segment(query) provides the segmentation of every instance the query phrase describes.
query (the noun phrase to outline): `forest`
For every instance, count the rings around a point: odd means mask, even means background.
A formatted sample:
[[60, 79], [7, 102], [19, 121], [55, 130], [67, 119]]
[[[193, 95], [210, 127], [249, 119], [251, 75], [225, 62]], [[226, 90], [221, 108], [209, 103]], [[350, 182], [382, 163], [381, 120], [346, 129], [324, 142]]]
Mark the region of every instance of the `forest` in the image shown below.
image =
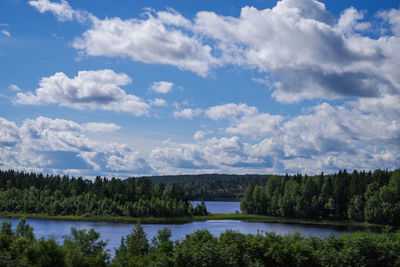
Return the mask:
[[110, 179], [98, 177], [93, 182], [87, 179], [44, 175], [40, 174], [10, 171], [0, 171], [0, 212], [7, 213], [60, 215], [94, 216], [167, 217], [172, 217], [202, 215], [207, 215], [207, 210], [204, 203], [193, 208], [190, 202], [192, 197], [184, 192], [183, 188], [178, 183], [166, 186], [162, 183], [154, 185], [148, 177], [132, 178], [123, 180], [114, 178]]
[[166, 227], [158, 231], [158, 235], [149, 242], [145, 233], [140, 225], [135, 225], [130, 233], [122, 238], [120, 246], [115, 250], [115, 255], [112, 259], [109, 251], [105, 249], [107, 241], [102, 241], [99, 234], [92, 229], [88, 231], [71, 228], [71, 234], [65, 237], [63, 243], [59, 244], [53, 239], [36, 239], [32, 228], [26, 223], [25, 219], [21, 219], [14, 231], [10, 222], [4, 220], [0, 228], [0, 266], [10, 267], [21, 266], [42, 266], [46, 267], [67, 266], [95, 267], [110, 266], [122, 267], [131, 266], [175, 266], [179, 267], [196, 266], [210, 267], [219, 266], [305, 266], [309, 267], [316, 266], [400, 266], [400, 231], [395, 232], [385, 231], [380, 234], [368, 232], [358, 232], [350, 235], [346, 234], [338, 237], [332, 235], [325, 239], [317, 237], [303, 237], [299, 233], [282, 236], [271, 233], [252, 235], [247, 235], [228, 230], [217, 237], [212, 235], [206, 230], [200, 230], [188, 235], [183, 240], [172, 242], [171, 237], [171, 231]]
[[378, 169], [372, 172], [354, 170], [351, 174], [344, 170], [328, 175], [323, 174], [312, 176], [298, 174], [290, 176], [248, 175], [220, 175], [216, 174], [202, 175], [161, 176], [122, 179], [97, 177], [92, 181], [87, 179], [64, 176], [55, 176], [12, 171], [0, 171], [0, 212], [4, 214], [31, 214], [93, 216], [166, 217], [199, 216], [209, 214], [204, 203], [195, 207], [190, 204], [190, 200], [235, 199], [242, 194], [241, 207], [243, 213], [290, 218], [345, 220], [399, 226], [400, 222], [400, 169], [392, 171]]
[[245, 190], [250, 184], [254, 186], [257, 185], [264, 185], [270, 176], [271, 175], [264, 175], [248, 174], [244, 175], [224, 174], [200, 174], [196, 175], [180, 175], [158, 176], [150, 176], [152, 182], [157, 184], [161, 182], [169, 185], [179, 183], [184, 189], [184, 191], [189, 193], [193, 196], [193, 200], [218, 201], [240, 201], [244, 194]]
[[332, 175], [323, 175], [310, 176], [298, 174], [293, 176], [278, 177], [274, 176], [269, 178], [265, 186], [251, 185], [247, 188], [241, 203], [241, 208], [243, 213], [295, 218], [325, 219], [348, 220], [400, 226], [400, 168], [394, 171], [378, 170], [371, 172], [359, 172], [355, 170], [351, 173], [344, 170]]

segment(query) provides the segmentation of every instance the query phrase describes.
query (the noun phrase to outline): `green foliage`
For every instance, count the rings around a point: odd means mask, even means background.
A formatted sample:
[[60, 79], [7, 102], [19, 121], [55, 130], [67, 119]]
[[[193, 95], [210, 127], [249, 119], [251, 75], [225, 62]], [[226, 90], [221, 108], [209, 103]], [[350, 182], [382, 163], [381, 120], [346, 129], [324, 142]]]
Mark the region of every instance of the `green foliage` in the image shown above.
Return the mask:
[[[380, 234], [361, 232], [350, 235], [344, 235], [340, 237], [331, 236], [325, 239], [314, 237], [303, 237], [299, 234], [282, 236], [271, 233], [252, 235], [246, 235], [233, 231], [222, 233], [219, 238], [212, 235], [206, 230], [199, 230], [186, 236], [184, 241], [173, 243], [169, 240], [170, 232], [163, 228], [159, 233], [152, 246], [147, 253], [127, 256], [131, 261], [124, 266], [230, 266], [363, 266], [398, 266], [400, 262], [400, 256], [398, 252], [400, 248], [400, 231], [392, 233], [390, 231]], [[115, 266], [123, 266], [117, 264], [118, 256], [111, 262]], [[127, 249], [122, 246], [116, 252]], [[138, 240], [140, 248], [142, 241]]]
[[244, 213], [295, 218], [328, 219], [363, 221], [380, 224], [400, 225], [400, 170], [388, 171], [377, 170], [372, 173], [360, 172], [355, 171], [351, 174], [344, 170], [332, 175], [304, 176], [297, 174], [293, 176], [278, 177], [274, 176], [270, 177], [264, 187], [250, 185], [245, 192], [241, 202], [241, 208]]
[[63, 247], [64, 246], [66, 257], [66, 262], [67, 266], [106, 266], [109, 256], [104, 250], [107, 243], [103, 241], [99, 240], [100, 234], [91, 229], [87, 232], [84, 230], [78, 230], [72, 227], [71, 230], [71, 234], [65, 238]]
[[63, 248], [57, 244], [54, 239], [47, 239], [42, 238], [37, 241], [34, 236], [32, 227], [27, 224], [26, 223], [25, 219], [21, 219], [14, 233], [10, 223], [3, 221], [0, 232], [0, 266], [38, 266], [51, 267], [66, 266], [65, 261], [65, 256]]
[[[139, 224], [134, 227], [132, 231], [126, 238], [122, 238], [120, 248], [116, 250], [116, 255], [113, 261], [113, 266], [140, 266], [144, 264], [143, 259], [144, 261], [144, 256], [148, 254], [150, 247], [145, 233], [142, 226]], [[141, 259], [138, 263], [137, 259]]]
[[[2, 224], [0, 235], [0, 266], [38, 266], [51, 267], [78, 266], [119, 266], [123, 267], [140, 266], [157, 266], [161, 267], [184, 266], [202, 267], [215, 266], [307, 266], [400, 266], [400, 231], [394, 232], [387, 230], [380, 234], [368, 232], [359, 232], [336, 237], [332, 235], [326, 239], [315, 237], [303, 237], [299, 233], [282, 236], [271, 233], [252, 235], [247, 235], [232, 231], [228, 231], [216, 237], [206, 230], [199, 230], [186, 236], [182, 241], [171, 242], [171, 231], [167, 228], [160, 229], [150, 246], [141, 225], [136, 225], [128, 236], [122, 239], [120, 247], [116, 251], [115, 256], [110, 262], [108, 253], [105, 249], [106, 242], [99, 241], [100, 235], [92, 229], [88, 231], [71, 228], [71, 234], [65, 238], [63, 245], [57, 244], [54, 239], [43, 239], [27, 238], [13, 231], [8, 222]], [[20, 232], [24, 233], [23, 229], [33, 229], [22, 220], [19, 224]]]
[[182, 186], [178, 184], [167, 186], [161, 183], [154, 185], [149, 177], [133, 178], [122, 180], [114, 178], [110, 179], [96, 177], [94, 182], [80, 178], [70, 178], [66, 176], [44, 176], [40, 174], [18, 172], [10, 171], [0, 171], [0, 212], [31, 214], [86, 216], [119, 216], [142, 217], [178, 217], [207, 214], [205, 207], [193, 208], [190, 203], [191, 197], [184, 193]]
[[193, 197], [194, 200], [217, 201], [238, 201], [243, 197], [245, 189], [250, 185], [264, 185], [268, 179], [270, 175], [253, 175], [249, 174], [245, 175], [221, 174], [200, 174], [198, 175], [182, 175], [156, 176], [150, 177], [153, 183], [166, 183], [167, 185], [180, 184], [186, 193]]
[[0, 228], [0, 234], [3, 234], [12, 236], [13, 234], [11, 221], [5, 220], [3, 220]]
[[33, 231], [33, 228], [27, 224], [26, 223], [26, 219], [24, 218], [22, 218], [19, 222], [16, 228], [15, 234], [17, 237], [24, 238], [31, 240], [33, 240], [35, 239]]

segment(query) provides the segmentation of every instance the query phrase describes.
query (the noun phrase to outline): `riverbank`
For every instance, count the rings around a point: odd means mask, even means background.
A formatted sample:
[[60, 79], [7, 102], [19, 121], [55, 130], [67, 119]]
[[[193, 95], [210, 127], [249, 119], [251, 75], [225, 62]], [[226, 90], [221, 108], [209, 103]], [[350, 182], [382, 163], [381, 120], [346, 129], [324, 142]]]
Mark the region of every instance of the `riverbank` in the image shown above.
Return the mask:
[[22, 218], [22, 217], [35, 219], [48, 220], [80, 221], [107, 222], [133, 224], [131, 223], [152, 224], [182, 224], [196, 221], [217, 220], [236, 220], [248, 222], [280, 223], [291, 224], [299, 224], [316, 226], [346, 227], [364, 229], [375, 229], [377, 230], [382, 229], [387, 226], [373, 224], [362, 222], [345, 221], [325, 220], [297, 219], [299, 218], [285, 218], [259, 215], [245, 214], [210, 214], [206, 216], [180, 217], [145, 217], [141, 218], [127, 217], [120, 217], [104, 216], [100, 217], [94, 216], [57, 216], [42, 214], [12, 214], [9, 213], [5, 214], [0, 214], [0, 217], [17, 218]]

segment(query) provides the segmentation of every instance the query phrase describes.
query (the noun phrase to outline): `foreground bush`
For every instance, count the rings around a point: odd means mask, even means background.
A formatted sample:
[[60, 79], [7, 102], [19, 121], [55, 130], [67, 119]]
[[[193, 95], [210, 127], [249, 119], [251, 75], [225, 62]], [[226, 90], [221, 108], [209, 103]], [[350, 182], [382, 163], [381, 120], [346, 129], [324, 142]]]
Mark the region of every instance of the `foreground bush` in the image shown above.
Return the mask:
[[62, 245], [57, 244], [54, 239], [36, 239], [32, 229], [22, 218], [14, 232], [9, 222], [3, 221], [0, 230], [0, 266], [140, 266], [180, 266], [184, 267], [207, 266], [400, 266], [400, 231], [392, 232], [386, 231], [381, 234], [366, 232], [359, 232], [338, 237], [331, 236], [325, 239], [316, 237], [303, 237], [298, 234], [281, 236], [271, 233], [252, 235], [247, 235], [232, 231], [228, 231], [216, 237], [206, 230], [200, 230], [186, 236], [183, 241], [171, 242], [171, 231], [167, 228], [160, 229], [157, 236], [149, 242], [143, 229], [140, 225], [135, 226], [130, 234], [122, 238], [120, 247], [115, 250], [115, 257], [111, 260], [109, 252], [105, 250], [106, 242], [100, 240], [100, 235], [93, 230], [86, 231], [72, 228], [70, 235], [66, 237]]

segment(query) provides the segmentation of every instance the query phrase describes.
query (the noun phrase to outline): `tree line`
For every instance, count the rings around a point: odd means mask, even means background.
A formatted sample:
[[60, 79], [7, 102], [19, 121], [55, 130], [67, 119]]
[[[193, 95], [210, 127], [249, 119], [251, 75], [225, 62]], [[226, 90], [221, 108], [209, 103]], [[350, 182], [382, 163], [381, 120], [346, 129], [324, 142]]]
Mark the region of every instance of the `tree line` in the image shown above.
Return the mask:
[[298, 174], [291, 176], [278, 177], [274, 176], [269, 178], [265, 186], [256, 186], [250, 185], [247, 189], [241, 202], [241, 208], [244, 213], [297, 218], [328, 219], [363, 221], [379, 224], [400, 225], [400, 168], [394, 171], [381, 170], [359, 172], [355, 170], [350, 174], [344, 169], [332, 175], [321, 175], [311, 176]]
[[10, 171], [0, 171], [0, 212], [7, 213], [41, 214], [58, 215], [98, 216], [165, 217], [173, 217], [199, 215], [208, 215], [204, 202], [194, 207], [190, 204], [191, 196], [185, 193], [182, 187], [178, 183], [167, 186], [161, 183], [154, 185], [148, 177], [132, 178], [122, 180], [114, 178], [110, 179], [98, 177], [93, 181], [85, 179], [65, 176], [53, 176], [31, 173]]
[[179, 267], [194, 266], [210, 267], [219, 266], [223, 267], [236, 266], [392, 266], [400, 266], [400, 231], [377, 234], [369, 232], [359, 232], [336, 237], [332, 235], [327, 238], [311, 237], [304, 237], [297, 233], [283, 236], [272, 233], [248, 235], [229, 230], [223, 233], [218, 237], [212, 235], [206, 230], [200, 230], [188, 235], [182, 240], [173, 242], [171, 238], [171, 231], [166, 227], [158, 231], [157, 235], [149, 242], [145, 233], [140, 225], [136, 225], [126, 237], [122, 238], [120, 246], [115, 250], [115, 255], [112, 259], [109, 252], [105, 249], [107, 242], [100, 239], [100, 235], [92, 229], [88, 231], [71, 228], [71, 234], [66, 236], [62, 244], [58, 244], [54, 239], [36, 238], [31, 227], [22, 218], [14, 232], [10, 222], [4, 221], [0, 227], [0, 266], [10, 267], [21, 266], [47, 266], [55, 267], [69, 266], [93, 267], [112, 266], [118, 267], [137, 266], [175, 266]]

